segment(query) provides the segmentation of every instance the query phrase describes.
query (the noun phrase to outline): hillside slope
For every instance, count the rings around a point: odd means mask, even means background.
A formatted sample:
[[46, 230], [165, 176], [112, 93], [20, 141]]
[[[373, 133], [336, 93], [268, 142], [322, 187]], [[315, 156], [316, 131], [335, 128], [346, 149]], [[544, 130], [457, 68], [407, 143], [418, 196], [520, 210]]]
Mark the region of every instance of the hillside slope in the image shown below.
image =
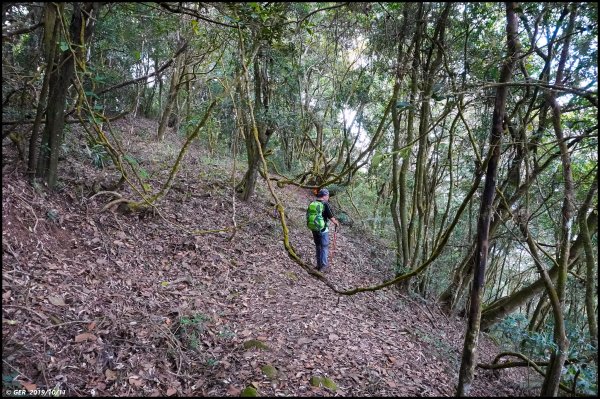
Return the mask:
[[[24, 386], [61, 389], [74, 396], [135, 395], [238, 396], [243, 388], [253, 384], [262, 396], [454, 396], [463, 341], [464, 320], [446, 317], [435, 305], [400, 295], [392, 289], [340, 298], [288, 258], [282, 243], [280, 226], [263, 181], [251, 203], [233, 202], [230, 164], [206, 159], [195, 144], [170, 193], [160, 205], [160, 214], [127, 214], [100, 210], [111, 199], [102, 195], [90, 199], [93, 181], [108, 181], [116, 177], [109, 169], [95, 169], [76, 144], [61, 165], [64, 186], [57, 193], [46, 193], [25, 183], [23, 164], [12, 162], [14, 155], [7, 149], [2, 174], [2, 244], [3, 388]], [[369, 285], [390, 277], [391, 253], [358, 228], [344, 228], [339, 235], [328, 278], [341, 288]], [[171, 134], [168, 143], [156, 144], [130, 134], [156, 130], [153, 121], [126, 119], [115, 126], [127, 135], [126, 146], [148, 171], [155, 186], [164, 181], [182, 140]], [[304, 227], [304, 208], [312, 197], [308, 191], [289, 187], [277, 190], [286, 206], [293, 245], [304, 259], [313, 260], [312, 236]], [[471, 394], [481, 396], [521, 396], [525, 382], [518, 371], [503, 371], [498, 375], [478, 370]], [[489, 363], [499, 350], [484, 336], [480, 341], [480, 361]], [[234, 206], [238, 230], [192, 235], [185, 230], [217, 230], [232, 227]], [[313, 377], [329, 377], [337, 386], [312, 386]]]

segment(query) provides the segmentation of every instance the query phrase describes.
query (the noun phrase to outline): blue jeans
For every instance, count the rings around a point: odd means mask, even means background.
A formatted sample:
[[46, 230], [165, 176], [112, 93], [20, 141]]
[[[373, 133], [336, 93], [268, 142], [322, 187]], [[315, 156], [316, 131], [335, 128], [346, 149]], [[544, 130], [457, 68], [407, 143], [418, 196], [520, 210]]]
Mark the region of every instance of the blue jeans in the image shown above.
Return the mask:
[[319, 271], [328, 267], [328, 256], [329, 236], [328, 231], [324, 232], [317, 232], [313, 231], [313, 237], [315, 244], [316, 248], [317, 268]]

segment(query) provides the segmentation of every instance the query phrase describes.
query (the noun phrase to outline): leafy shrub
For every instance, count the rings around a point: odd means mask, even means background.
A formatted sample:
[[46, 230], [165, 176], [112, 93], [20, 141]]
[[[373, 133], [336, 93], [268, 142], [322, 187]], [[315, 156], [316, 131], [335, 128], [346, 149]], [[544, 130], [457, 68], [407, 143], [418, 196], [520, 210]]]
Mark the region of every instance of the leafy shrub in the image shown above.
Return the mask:
[[99, 169], [103, 169], [110, 159], [109, 155], [105, 148], [102, 144], [95, 144], [91, 145], [86, 145], [85, 148], [87, 156], [89, 157], [95, 167]]
[[[507, 317], [493, 327], [491, 331], [492, 336], [497, 338], [502, 349], [519, 352], [531, 359], [537, 361], [548, 361], [553, 350], [558, 349], [553, 340], [553, 320], [551, 316], [539, 332], [527, 331], [528, 321], [524, 314], [514, 314]], [[571, 388], [575, 380], [577, 392], [588, 395], [596, 395], [597, 391], [596, 379], [597, 371], [596, 367], [587, 361], [593, 357], [594, 349], [589, 342], [587, 335], [582, 333], [575, 324], [566, 321], [565, 325], [569, 344], [568, 359], [577, 360], [564, 367], [562, 382]]]

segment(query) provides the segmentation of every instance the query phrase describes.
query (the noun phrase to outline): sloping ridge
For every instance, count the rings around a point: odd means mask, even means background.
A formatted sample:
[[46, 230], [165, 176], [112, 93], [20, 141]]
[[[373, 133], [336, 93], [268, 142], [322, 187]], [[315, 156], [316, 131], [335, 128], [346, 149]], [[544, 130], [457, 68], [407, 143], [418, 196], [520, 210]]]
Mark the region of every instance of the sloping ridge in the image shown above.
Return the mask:
[[[288, 257], [283, 246], [280, 226], [263, 181], [259, 182], [256, 196], [247, 204], [233, 199], [230, 164], [205, 159], [197, 147], [189, 154], [173, 188], [160, 205], [161, 215], [99, 212], [110, 199], [103, 195], [90, 199], [92, 182], [116, 176], [107, 170], [95, 169], [75, 146], [60, 168], [65, 184], [57, 193], [46, 193], [25, 183], [23, 163], [8, 163], [2, 168], [3, 388], [24, 386], [63, 389], [67, 395], [132, 395], [238, 396], [243, 389], [252, 385], [263, 396], [454, 396], [463, 341], [464, 321], [447, 317], [434, 305], [416, 297], [400, 296], [393, 288], [341, 298], [305, 272]], [[344, 227], [338, 235], [329, 277], [339, 288], [370, 285], [390, 277], [391, 253], [358, 227]], [[288, 187], [277, 190], [285, 205], [291, 232], [290, 240], [302, 258], [314, 262], [312, 238], [304, 226], [304, 208], [312, 198], [308, 191]], [[148, 145], [148, 140], [128, 137], [130, 150], [148, 172], [155, 187], [164, 181], [181, 140], [171, 133], [170, 143]], [[478, 369], [471, 393], [475, 396], [521, 396], [522, 373], [508, 369], [497, 374]], [[128, 119], [115, 126], [123, 131], [154, 131], [154, 122]], [[480, 338], [479, 361], [490, 362], [499, 350], [484, 335]], [[233, 226], [234, 206], [238, 230], [192, 235], [184, 230], [218, 230]], [[336, 386], [319, 381], [315, 377], [328, 377]]]

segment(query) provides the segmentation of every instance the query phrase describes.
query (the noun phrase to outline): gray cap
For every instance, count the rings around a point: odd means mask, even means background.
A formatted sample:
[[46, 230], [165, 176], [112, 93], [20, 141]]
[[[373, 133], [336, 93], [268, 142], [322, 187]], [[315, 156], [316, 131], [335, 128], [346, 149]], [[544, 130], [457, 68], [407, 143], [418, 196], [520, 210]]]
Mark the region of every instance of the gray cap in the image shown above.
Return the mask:
[[329, 191], [325, 188], [324, 188], [320, 190], [319, 191], [317, 195], [318, 199], [319, 198], [329, 195]]

